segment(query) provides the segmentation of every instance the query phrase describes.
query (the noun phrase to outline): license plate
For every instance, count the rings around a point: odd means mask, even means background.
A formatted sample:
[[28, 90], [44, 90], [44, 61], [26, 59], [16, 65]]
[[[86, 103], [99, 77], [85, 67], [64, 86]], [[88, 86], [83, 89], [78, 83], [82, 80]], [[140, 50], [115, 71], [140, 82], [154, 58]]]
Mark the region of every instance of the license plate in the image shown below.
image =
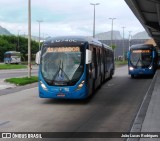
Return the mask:
[[57, 94], [57, 97], [65, 97], [65, 94], [61, 93]]
[[139, 72], [139, 74], [143, 74], [145, 72]]

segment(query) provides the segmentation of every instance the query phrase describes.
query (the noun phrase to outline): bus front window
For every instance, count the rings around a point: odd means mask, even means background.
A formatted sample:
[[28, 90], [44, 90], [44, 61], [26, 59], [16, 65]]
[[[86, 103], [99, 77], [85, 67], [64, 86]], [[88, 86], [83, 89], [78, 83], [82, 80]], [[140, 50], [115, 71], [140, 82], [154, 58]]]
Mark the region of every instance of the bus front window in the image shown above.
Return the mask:
[[133, 50], [131, 53], [130, 60], [131, 64], [135, 67], [143, 67], [141, 68], [149, 67], [152, 61], [152, 55], [150, 50]]
[[57, 51], [56, 53], [56, 50], [52, 50], [51, 52], [46, 52], [42, 54], [42, 67], [41, 69], [43, 77], [47, 80], [53, 83], [51, 84], [53, 85], [57, 85], [61, 84], [58, 82], [66, 82], [67, 86], [68, 84], [76, 81], [79, 79], [83, 72], [84, 64], [83, 60], [85, 60], [81, 57], [83, 57], [83, 53], [79, 51], [71, 52], [70, 51], [66, 49], [66, 53], [65, 51], [63, 52]]

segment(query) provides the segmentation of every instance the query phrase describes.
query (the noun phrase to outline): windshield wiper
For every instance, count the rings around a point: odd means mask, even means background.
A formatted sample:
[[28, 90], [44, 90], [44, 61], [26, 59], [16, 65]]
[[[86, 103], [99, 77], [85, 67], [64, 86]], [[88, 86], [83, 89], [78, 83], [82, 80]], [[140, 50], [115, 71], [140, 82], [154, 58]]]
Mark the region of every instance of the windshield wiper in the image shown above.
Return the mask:
[[138, 64], [138, 63], [140, 60], [140, 58], [139, 58], [135, 66], [136, 68]]
[[59, 68], [55, 74], [54, 76], [53, 74], [52, 81], [56, 81], [55, 80], [57, 76], [61, 79], [62, 78], [63, 80], [63, 76], [61, 75], [64, 75], [64, 78], [67, 78], [67, 81], [71, 81], [70, 80], [66, 73], [64, 72], [63, 67], [63, 62], [60, 60]]
[[143, 68], [144, 65], [145, 67], [144, 61], [143, 63], [142, 59], [139, 58], [135, 66], [136, 68], [138, 64], [138, 62], [141, 62]]

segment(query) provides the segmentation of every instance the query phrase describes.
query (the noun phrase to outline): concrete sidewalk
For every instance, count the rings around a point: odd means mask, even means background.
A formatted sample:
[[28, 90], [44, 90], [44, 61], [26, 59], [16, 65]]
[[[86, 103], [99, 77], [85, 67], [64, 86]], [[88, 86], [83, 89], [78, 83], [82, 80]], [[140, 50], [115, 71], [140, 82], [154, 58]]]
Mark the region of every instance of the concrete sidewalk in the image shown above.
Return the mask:
[[[156, 74], [155, 83], [151, 98], [147, 111], [144, 121], [142, 125], [141, 133], [142, 132], [160, 132], [160, 70], [158, 70]], [[141, 138], [140, 141], [160, 141], [160, 135], [158, 139], [155, 139], [157, 138], [151, 139]]]
[[[153, 135], [158, 135], [158, 138], [128, 138], [127, 141], [160, 141], [160, 74], [160, 70], [157, 70], [157, 71], [148, 90], [140, 108], [138, 112], [132, 127], [131, 132], [136, 132], [138, 133], [143, 132]], [[155, 132], [159, 132], [158, 134], [154, 133]], [[151, 132], [153, 133], [148, 133]]]

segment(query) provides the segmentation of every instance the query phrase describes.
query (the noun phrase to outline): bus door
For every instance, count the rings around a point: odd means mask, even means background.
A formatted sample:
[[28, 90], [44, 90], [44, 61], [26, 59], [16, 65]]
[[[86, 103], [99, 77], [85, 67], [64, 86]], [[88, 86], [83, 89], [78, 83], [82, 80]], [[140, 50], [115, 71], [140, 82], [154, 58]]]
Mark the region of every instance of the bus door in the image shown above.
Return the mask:
[[4, 63], [5, 63], [8, 64], [6, 63], [10, 64], [11, 62], [11, 53], [5, 53], [4, 56]]
[[109, 51], [107, 49], [105, 52], [105, 70], [106, 74], [105, 72], [107, 78], [109, 75]]
[[87, 65], [87, 78], [86, 76], [87, 80], [89, 92], [89, 96], [90, 95], [93, 93], [94, 87], [93, 89], [94, 85], [95, 75], [95, 71], [94, 58], [93, 60], [95, 53], [93, 53], [93, 48], [95, 48], [91, 45], [88, 46], [90, 47], [88, 47], [91, 52], [92, 50], [92, 62], [91, 63]]
[[104, 48], [100, 49], [100, 68], [102, 77], [101, 75], [102, 79], [103, 82], [104, 70], [104, 59], [103, 55], [104, 57], [103, 53], [103, 49]]
[[100, 53], [100, 49], [96, 49], [98, 50], [97, 53], [97, 57], [98, 69], [98, 77], [100, 77], [101, 73], [101, 64]]
[[96, 52], [96, 48], [93, 48], [93, 68], [95, 72], [94, 80], [95, 79], [96, 80], [97, 79], [98, 69], [97, 61]]
[[101, 57], [102, 68], [103, 80], [104, 82], [105, 78], [105, 50], [103, 46], [102, 53], [102, 59]]

